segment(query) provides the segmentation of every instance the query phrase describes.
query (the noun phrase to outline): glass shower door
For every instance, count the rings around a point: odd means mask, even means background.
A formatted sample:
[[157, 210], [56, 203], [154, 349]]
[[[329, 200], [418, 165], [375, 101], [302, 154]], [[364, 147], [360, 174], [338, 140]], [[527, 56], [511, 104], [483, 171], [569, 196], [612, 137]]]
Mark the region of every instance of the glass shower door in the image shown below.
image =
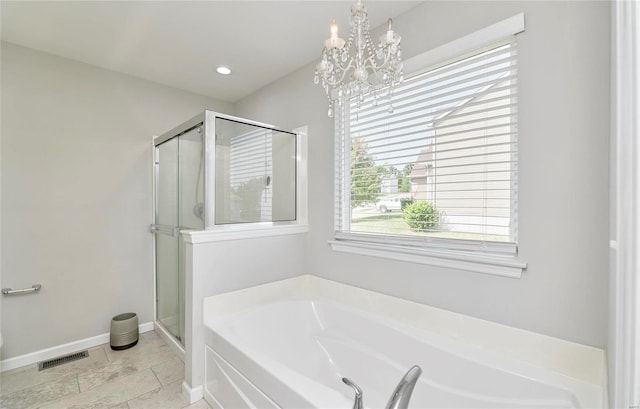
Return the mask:
[[155, 210], [155, 223], [154, 227], [155, 239], [156, 301], [156, 318], [165, 328], [179, 340], [183, 338], [181, 331], [179, 300], [180, 296], [179, 275], [180, 266], [179, 245], [178, 195], [179, 187], [179, 138], [173, 138], [156, 147], [155, 176], [156, 191]]
[[185, 323], [185, 296], [184, 245], [180, 237], [180, 231], [190, 229], [204, 229], [203, 178], [203, 145], [201, 135], [201, 127], [197, 127], [156, 146], [155, 177], [156, 192], [155, 205], [155, 222], [153, 230], [155, 234], [156, 280], [156, 317], [163, 327], [184, 345]]

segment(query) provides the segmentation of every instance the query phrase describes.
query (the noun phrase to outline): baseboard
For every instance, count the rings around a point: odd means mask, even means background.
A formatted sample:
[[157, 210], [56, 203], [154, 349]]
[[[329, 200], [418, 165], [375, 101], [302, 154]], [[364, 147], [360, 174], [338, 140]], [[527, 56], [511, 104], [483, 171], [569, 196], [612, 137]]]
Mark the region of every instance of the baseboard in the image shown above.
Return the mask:
[[[28, 365], [34, 364], [41, 361], [82, 350], [105, 344], [110, 342], [110, 334], [107, 333], [53, 347], [44, 349], [30, 353], [0, 361], [0, 372], [2, 372]], [[139, 333], [154, 331], [154, 322], [148, 322], [139, 325]]]
[[192, 389], [185, 380], [182, 385], [183, 396], [187, 398], [190, 405], [204, 398], [203, 386], [199, 386]]

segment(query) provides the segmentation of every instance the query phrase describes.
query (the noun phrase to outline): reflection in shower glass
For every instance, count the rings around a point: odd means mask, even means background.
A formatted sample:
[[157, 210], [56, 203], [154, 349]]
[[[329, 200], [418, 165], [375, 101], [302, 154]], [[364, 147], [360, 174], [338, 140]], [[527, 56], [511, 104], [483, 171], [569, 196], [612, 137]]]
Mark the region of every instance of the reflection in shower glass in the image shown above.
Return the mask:
[[295, 221], [296, 193], [295, 187], [296, 175], [296, 138], [294, 134], [220, 118], [216, 118], [215, 183], [215, 224], [284, 221]]

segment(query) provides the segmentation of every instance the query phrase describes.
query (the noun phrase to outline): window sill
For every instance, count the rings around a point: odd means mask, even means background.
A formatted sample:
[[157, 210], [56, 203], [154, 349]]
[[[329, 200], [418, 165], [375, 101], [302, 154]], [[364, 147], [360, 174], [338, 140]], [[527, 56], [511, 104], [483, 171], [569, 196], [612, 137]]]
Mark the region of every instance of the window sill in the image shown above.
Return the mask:
[[343, 240], [330, 240], [329, 243], [334, 251], [414, 263], [430, 265], [512, 278], [521, 278], [522, 273], [528, 264], [509, 257], [504, 257], [438, 250], [432, 250], [395, 245]]

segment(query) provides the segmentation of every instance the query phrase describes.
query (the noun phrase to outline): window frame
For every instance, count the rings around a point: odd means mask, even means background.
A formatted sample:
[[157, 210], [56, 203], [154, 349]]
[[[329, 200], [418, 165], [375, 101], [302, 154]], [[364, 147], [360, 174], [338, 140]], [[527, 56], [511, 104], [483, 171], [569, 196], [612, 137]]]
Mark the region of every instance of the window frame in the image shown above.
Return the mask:
[[[350, 232], [351, 216], [346, 220], [341, 220], [343, 214], [351, 214], [350, 200], [342, 200], [340, 208], [338, 202], [340, 197], [350, 197], [350, 173], [342, 164], [349, 150], [350, 142], [344, 126], [348, 118], [348, 103], [344, 103], [341, 110], [337, 110], [334, 121], [336, 142], [335, 149], [336, 170], [335, 189], [335, 222], [336, 228], [334, 239], [329, 241], [331, 248], [335, 251], [449, 268], [514, 278], [520, 278], [528, 263], [518, 260], [517, 243], [507, 243], [432, 237], [392, 236]], [[443, 66], [484, 48], [494, 46], [524, 31], [524, 14], [521, 13], [412, 58], [404, 62], [405, 70], [413, 76]], [[517, 229], [517, 215], [512, 229]], [[339, 231], [338, 225], [349, 232]]]

